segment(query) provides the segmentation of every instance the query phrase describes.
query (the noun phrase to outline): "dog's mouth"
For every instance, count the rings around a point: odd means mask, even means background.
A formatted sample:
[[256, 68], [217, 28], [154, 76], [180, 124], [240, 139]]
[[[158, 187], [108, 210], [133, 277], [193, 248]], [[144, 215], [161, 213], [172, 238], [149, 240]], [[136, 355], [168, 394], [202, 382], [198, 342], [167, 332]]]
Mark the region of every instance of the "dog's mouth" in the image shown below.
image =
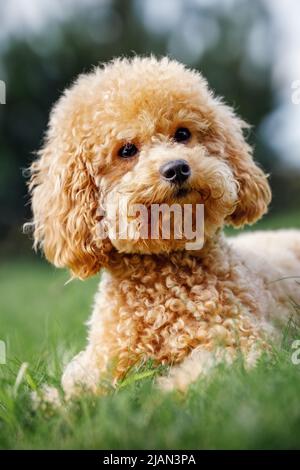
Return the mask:
[[175, 190], [175, 197], [180, 199], [185, 197], [192, 191], [188, 188], [179, 188]]
[[172, 201], [180, 204], [191, 203], [203, 203], [205, 199], [205, 198], [202, 193], [203, 192], [191, 187], [180, 187], [178, 188], [174, 188], [171, 198]]

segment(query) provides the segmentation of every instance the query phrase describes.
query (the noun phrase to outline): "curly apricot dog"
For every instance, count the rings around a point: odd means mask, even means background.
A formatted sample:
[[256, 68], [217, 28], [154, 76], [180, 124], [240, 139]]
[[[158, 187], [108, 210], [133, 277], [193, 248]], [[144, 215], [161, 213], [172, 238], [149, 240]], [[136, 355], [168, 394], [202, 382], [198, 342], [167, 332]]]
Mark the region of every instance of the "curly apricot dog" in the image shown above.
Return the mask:
[[[134, 363], [152, 358], [156, 364], [171, 364], [169, 375], [160, 380], [166, 389], [182, 389], [221, 360], [232, 361], [239, 351], [243, 353], [247, 364], [254, 364], [259, 355], [280, 332], [276, 325], [286, 321], [290, 311], [289, 298], [299, 299], [299, 287], [293, 279], [272, 282], [284, 277], [300, 275], [300, 232], [295, 230], [272, 232], [259, 232], [228, 239], [223, 236], [222, 229], [226, 224], [238, 227], [256, 222], [267, 210], [271, 195], [266, 175], [253, 161], [251, 149], [244, 140], [243, 130], [246, 126], [223, 101], [213, 95], [202, 76], [169, 59], [137, 58], [119, 59], [80, 77], [73, 86], [65, 92], [53, 109], [45, 142], [37, 160], [32, 165], [31, 187], [35, 246], [41, 246], [47, 259], [58, 267], [68, 267], [74, 277], [86, 278], [104, 269], [89, 326], [88, 348], [73, 359], [64, 372], [62, 382], [67, 398], [85, 389], [93, 393], [101, 393], [101, 378], [110, 374], [113, 382], [122, 377]], [[185, 249], [184, 240], [175, 237], [148, 239], [136, 236], [138, 232], [126, 237], [98, 236], [99, 224], [110, 217], [112, 209], [124, 196], [130, 205], [141, 204], [148, 208], [154, 204], [203, 204], [205, 213], [204, 244], [201, 249], [190, 251]], [[99, 216], [99, 207], [106, 211]]]

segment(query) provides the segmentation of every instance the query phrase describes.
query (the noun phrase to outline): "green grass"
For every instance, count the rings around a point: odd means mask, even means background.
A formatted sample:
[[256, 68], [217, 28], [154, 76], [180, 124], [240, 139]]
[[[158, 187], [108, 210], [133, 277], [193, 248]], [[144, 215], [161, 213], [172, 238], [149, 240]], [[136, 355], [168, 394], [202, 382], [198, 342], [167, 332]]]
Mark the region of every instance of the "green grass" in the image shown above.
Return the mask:
[[[56, 448], [61, 449], [78, 448], [82, 449], [153, 448], [165, 449], [178, 448], [240, 448], [244, 449], [271, 448], [300, 448], [300, 367], [292, 364], [290, 342], [291, 331], [285, 334], [284, 348], [277, 351], [272, 362], [266, 358], [262, 358], [257, 368], [248, 373], [244, 370], [242, 362], [237, 362], [233, 367], [227, 368], [220, 366], [209, 379], [202, 379], [192, 386], [186, 395], [175, 393], [168, 395], [163, 394], [153, 385], [157, 371], [148, 366], [132, 373], [116, 390], [110, 390], [107, 395], [99, 398], [84, 397], [72, 405], [55, 412], [33, 411], [30, 392], [40, 389], [43, 382], [58, 386], [63, 366], [73, 354], [85, 345], [86, 328], [84, 324], [89, 314], [98, 278], [83, 282], [75, 281], [65, 285], [68, 275], [36, 260], [12, 260], [0, 263], [0, 339], [7, 343], [7, 365], [0, 365], [0, 448]], [[20, 383], [15, 384], [18, 372], [25, 361], [28, 367]], [[289, 223], [286, 219], [282, 226], [299, 226], [299, 220], [291, 217]], [[276, 227], [277, 221], [268, 221], [268, 228]], [[294, 329], [292, 334], [300, 339], [300, 334]]]
[[226, 228], [227, 235], [236, 235], [241, 232], [245, 231], [260, 230], [270, 230], [286, 228], [300, 228], [300, 210], [295, 212], [288, 211], [285, 213], [276, 214], [276, 215], [269, 214], [261, 219], [261, 220], [252, 226], [247, 226], [242, 230], [236, 230], [232, 228]]

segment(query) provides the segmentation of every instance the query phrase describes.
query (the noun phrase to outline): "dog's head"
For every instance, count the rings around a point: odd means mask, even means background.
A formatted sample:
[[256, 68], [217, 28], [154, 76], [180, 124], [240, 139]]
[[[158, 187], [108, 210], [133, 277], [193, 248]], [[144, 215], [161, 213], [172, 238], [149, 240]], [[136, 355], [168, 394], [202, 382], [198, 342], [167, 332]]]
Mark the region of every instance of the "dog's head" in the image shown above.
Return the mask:
[[[31, 185], [35, 243], [41, 246], [47, 258], [57, 266], [68, 266], [76, 276], [83, 278], [95, 273], [109, 262], [109, 253], [112, 249], [127, 253], [164, 253], [184, 249], [184, 240], [171, 235], [170, 239], [155, 239], [136, 236], [140, 226], [136, 224], [133, 236], [119, 237], [108, 232], [105, 236], [99, 236], [99, 226], [116, 216], [119, 220], [123, 210], [115, 211], [126, 200], [127, 208], [137, 204], [149, 208], [154, 204], [205, 205], [205, 239], [212, 237], [218, 229], [227, 223], [237, 227], [253, 223], [265, 213], [270, 199], [270, 191], [265, 174], [253, 161], [250, 148], [244, 140], [243, 129], [246, 125], [219, 99], [214, 97], [200, 74], [166, 58], [159, 60], [152, 58], [133, 58], [114, 61], [103, 68], [97, 68], [90, 74], [80, 76], [73, 86], [65, 92], [53, 109], [44, 145], [32, 167]], [[132, 221], [136, 216], [126, 213], [125, 217]]]

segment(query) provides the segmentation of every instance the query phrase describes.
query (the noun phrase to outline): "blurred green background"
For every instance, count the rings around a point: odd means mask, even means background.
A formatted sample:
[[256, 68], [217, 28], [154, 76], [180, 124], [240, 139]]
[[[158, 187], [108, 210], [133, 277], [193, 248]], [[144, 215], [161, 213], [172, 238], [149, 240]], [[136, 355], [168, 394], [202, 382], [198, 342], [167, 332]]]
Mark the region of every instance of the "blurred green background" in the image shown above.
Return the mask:
[[[3, 26], [0, 36], [0, 79], [6, 83], [6, 105], [0, 105], [0, 255], [5, 257], [30, 253], [30, 242], [21, 233], [22, 224], [31, 217], [24, 172], [34, 157], [34, 152], [40, 147], [51, 107], [63, 90], [79, 73], [90, 70], [91, 66], [120, 55], [145, 54], [168, 55], [202, 71], [217, 94], [221, 95], [253, 126], [248, 138], [255, 147], [255, 157], [270, 174], [274, 196], [269, 217], [276, 216], [276, 225], [299, 225], [300, 177], [300, 139], [290, 133], [300, 134], [300, 106], [291, 108], [291, 83], [298, 78], [292, 63], [290, 30], [293, 24], [277, 23], [283, 16], [276, 7], [277, 1], [257, 0], [248, 1], [242, 0], [104, 0], [68, 1], [3, 0], [0, 5], [0, 15]], [[295, 14], [291, 9], [287, 20], [292, 22], [293, 15], [299, 13], [296, 6]], [[282, 224], [278, 220], [282, 213], [285, 217]]]
[[0, 448], [241, 448], [299, 448], [300, 422], [299, 395], [299, 369], [290, 362], [290, 349], [281, 351], [272, 368], [267, 360], [249, 376], [238, 367], [218, 372], [210, 383], [200, 382], [185, 399], [170, 400], [155, 393], [148, 382], [140, 381], [126, 389], [91, 403], [83, 399], [81, 406], [45, 419], [44, 413], [33, 414], [29, 395], [45, 382], [58, 386], [62, 369], [72, 355], [84, 348], [86, 332], [85, 325], [99, 276], [84, 282], [76, 281], [65, 285], [69, 273], [58, 272], [32, 253], [30, 238], [22, 233], [22, 225], [31, 218], [26, 186], [26, 171], [42, 141], [50, 109], [62, 92], [79, 73], [90, 70], [92, 66], [121, 55], [144, 54], [168, 55], [202, 71], [217, 94], [222, 95], [252, 127], [248, 137], [255, 149], [255, 157], [269, 174], [274, 196], [269, 214], [253, 228], [300, 227], [300, 106], [292, 102], [293, 82], [300, 79], [300, 0], [129, 0], [1, 0], [0, 5], [0, 80], [6, 83], [6, 103], [0, 105], [0, 338], [6, 345], [7, 363], [0, 366]]

